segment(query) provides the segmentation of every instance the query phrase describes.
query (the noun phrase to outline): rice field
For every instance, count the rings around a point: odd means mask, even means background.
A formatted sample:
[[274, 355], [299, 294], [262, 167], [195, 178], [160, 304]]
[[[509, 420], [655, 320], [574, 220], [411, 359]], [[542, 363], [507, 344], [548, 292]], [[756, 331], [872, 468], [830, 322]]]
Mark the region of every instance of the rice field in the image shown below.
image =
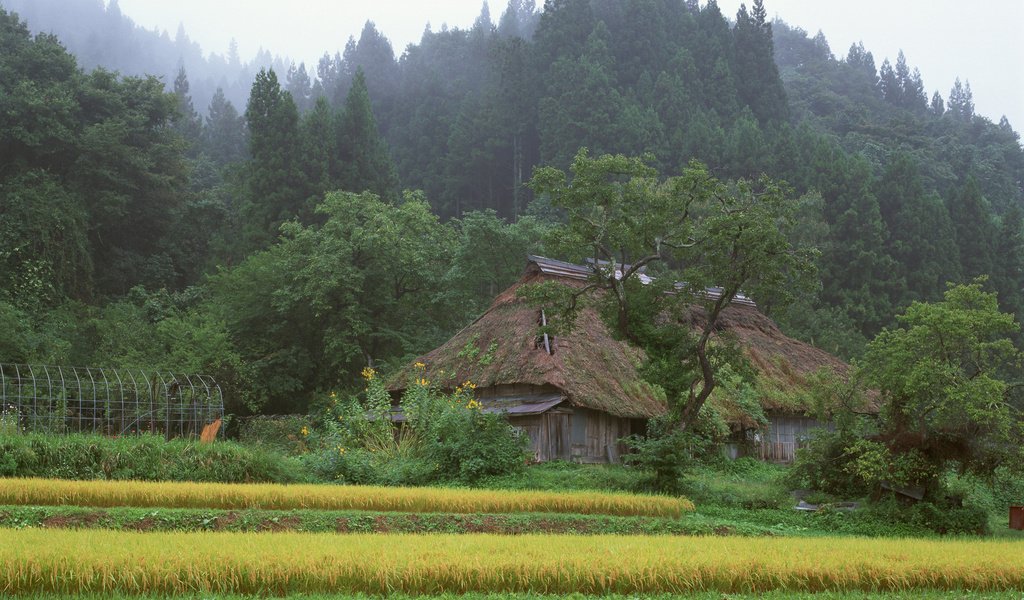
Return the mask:
[[688, 499], [623, 493], [518, 491], [353, 486], [114, 481], [73, 481], [23, 478], [19, 479], [0, 479], [0, 505], [92, 506], [97, 507], [140, 507], [285, 510], [300, 509], [399, 512], [487, 513], [568, 513], [588, 515], [675, 517], [695, 508]]
[[1024, 555], [1018, 542], [972, 540], [729, 538], [531, 535], [514, 537], [487, 535], [361, 535], [205, 533], [129, 533], [94, 530], [24, 530], [0, 530], [0, 594], [65, 593], [179, 594], [220, 593], [282, 595], [292, 593], [392, 593], [431, 594], [477, 592], [510, 592], [607, 594], [718, 592], [729, 593], [851, 591], [971, 590], [992, 592], [1024, 589]]

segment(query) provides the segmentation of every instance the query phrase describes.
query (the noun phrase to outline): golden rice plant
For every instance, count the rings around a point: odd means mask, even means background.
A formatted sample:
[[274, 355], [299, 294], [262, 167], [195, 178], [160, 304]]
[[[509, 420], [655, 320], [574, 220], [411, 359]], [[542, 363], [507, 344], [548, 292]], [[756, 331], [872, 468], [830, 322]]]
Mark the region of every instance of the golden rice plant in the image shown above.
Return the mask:
[[690, 501], [682, 498], [621, 493], [521, 491], [316, 485], [236, 484], [116, 481], [75, 481], [36, 479], [0, 479], [0, 505], [56, 505], [239, 509], [299, 509], [469, 513], [504, 513], [539, 512], [634, 516], [677, 516], [694, 508]]
[[706, 591], [759, 593], [771, 590], [813, 592], [818, 591], [1007, 590], [1024, 588], [1024, 553], [1019, 542], [1008, 541], [833, 538], [751, 538], [608, 536], [378, 535], [199, 533], [132, 533], [95, 530], [26, 530], [0, 530], [0, 594], [77, 593], [173, 594], [230, 593], [274, 595], [327, 592], [380, 594], [394, 592], [421, 594], [480, 592], [605, 593], [636, 594]]

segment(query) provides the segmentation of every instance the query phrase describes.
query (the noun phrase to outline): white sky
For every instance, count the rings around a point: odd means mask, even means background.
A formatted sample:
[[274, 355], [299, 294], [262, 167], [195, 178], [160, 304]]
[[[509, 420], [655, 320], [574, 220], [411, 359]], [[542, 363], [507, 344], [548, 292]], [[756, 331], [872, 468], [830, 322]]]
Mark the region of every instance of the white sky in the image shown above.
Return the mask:
[[[920, 68], [929, 97], [936, 89], [946, 99], [955, 77], [970, 80], [977, 112], [996, 121], [1005, 114], [1018, 132], [1024, 128], [1024, 0], [786, 0], [764, 0], [768, 14], [813, 34], [822, 29], [835, 55], [844, 56], [851, 43], [862, 41], [873, 54], [879, 67], [886, 56], [894, 63], [898, 49], [904, 49], [909, 65]], [[341, 50], [349, 36], [357, 36], [366, 20], [372, 20], [400, 54], [408, 44], [418, 42], [428, 22], [436, 32], [445, 23], [453, 27], [468, 27], [480, 12], [483, 0], [290, 0], [119, 0], [122, 11], [142, 27], [165, 29], [173, 36], [180, 21], [191, 38], [202, 45], [204, 52], [225, 53], [231, 38], [236, 38], [242, 58], [252, 58], [259, 46], [313, 67], [321, 54]], [[723, 13], [733, 18], [741, 0], [718, 0]], [[490, 0], [492, 20], [498, 20], [507, 0]]]

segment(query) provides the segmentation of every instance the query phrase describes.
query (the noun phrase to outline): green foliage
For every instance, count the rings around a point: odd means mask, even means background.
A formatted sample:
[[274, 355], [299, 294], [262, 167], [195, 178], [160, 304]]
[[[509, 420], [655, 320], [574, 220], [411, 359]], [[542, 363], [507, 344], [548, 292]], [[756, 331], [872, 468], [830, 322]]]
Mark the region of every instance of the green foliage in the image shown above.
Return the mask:
[[[958, 79], [945, 102], [936, 94], [931, 112], [924, 109], [923, 83], [904, 55], [883, 64], [881, 87], [875, 59], [861, 43], [837, 59], [825, 39], [768, 19], [759, 1], [729, 22], [715, 3], [550, 2], [541, 13], [516, 0], [495, 29], [484, 16], [471, 28], [428, 32], [397, 61], [389, 41], [370, 23], [342, 56], [324, 57], [312, 82], [304, 68], [292, 69], [283, 87], [272, 69], [259, 73], [242, 118], [236, 109], [255, 70], [232, 52], [222, 66], [206, 62], [183, 32], [173, 46], [133, 26], [115, 9], [57, 6], [61, 18], [46, 24], [44, 2], [20, 2], [34, 30], [63, 32], [64, 38], [30, 34], [25, 22], [0, 9], [0, 268], [0, 360], [143, 365], [214, 371], [237, 410], [302, 410], [317, 389], [351, 389], [363, 364], [386, 364], [431, 348], [485, 308], [498, 292], [520, 275], [524, 254], [536, 251], [549, 226], [545, 220], [591, 215], [522, 186], [537, 164], [568, 165], [582, 144], [599, 153], [658, 153], [647, 161], [609, 162], [596, 205], [618, 189], [626, 202], [604, 215], [629, 225], [613, 233], [616, 261], [637, 261], [644, 249], [620, 243], [624, 234], [642, 236], [681, 213], [670, 186], [652, 173], [698, 158], [720, 177], [771, 175], [822, 199], [816, 218], [774, 221], [778, 185], [722, 185], [715, 193], [738, 218], [715, 221], [713, 212], [693, 211], [694, 225], [662, 241], [684, 241], [705, 225], [722, 234], [700, 251], [670, 253], [678, 277], [695, 285], [723, 284], [744, 265], [723, 265], [730, 231], [760, 232], [774, 224], [822, 250], [820, 296], [804, 294], [785, 316], [771, 291], [778, 281], [749, 282], [744, 286], [791, 333], [849, 359], [913, 300], [938, 300], [946, 281], [988, 273], [1003, 311], [1021, 311], [1024, 280], [1020, 205], [1024, 198], [1024, 153], [1011, 126], [976, 115], [970, 86]], [[691, 343], [666, 325], [646, 338], [664, 340], [648, 365], [669, 389], [688, 390], [696, 370], [668, 368]], [[139, 312], [133, 289], [181, 291], [221, 264], [199, 299], [160, 316]], [[316, 201], [337, 188], [374, 191], [390, 203], [355, 202], [347, 209], [314, 214]], [[570, 258], [600, 257], [565, 228], [544, 251]], [[82, 71], [62, 43], [93, 64], [128, 73], [163, 73], [176, 92], [168, 95], [161, 80]], [[398, 186], [425, 190], [401, 216]], [[85, 41], [96, 37], [133, 50], [110, 56]], [[194, 98], [210, 106], [198, 143]], [[682, 181], [707, 181], [711, 175], [690, 169]], [[756, 273], [795, 273], [751, 264]], [[575, 176], [583, 183], [598, 183], [593, 171]], [[431, 222], [428, 207], [454, 223]], [[171, 68], [148, 62], [172, 54]], [[671, 269], [652, 265], [650, 273], [669, 277]], [[213, 96], [207, 82], [228, 82]], [[754, 259], [770, 248], [752, 245]]]
[[443, 288], [463, 306], [467, 316], [479, 314], [487, 308], [497, 294], [521, 277], [527, 255], [542, 253], [542, 241], [551, 225], [532, 216], [522, 217], [513, 223], [505, 223], [493, 210], [466, 212], [456, 224], [457, 234], [451, 265], [444, 278]]
[[[684, 429], [693, 426], [716, 385], [716, 366], [709, 343], [722, 311], [742, 292], [785, 306], [811, 280], [815, 252], [792, 241], [797, 206], [786, 198], [785, 186], [765, 178], [728, 185], [712, 177], [704, 165], [693, 163], [679, 176], [660, 181], [656, 170], [647, 164], [650, 157], [602, 156], [592, 159], [585, 148], [578, 152], [571, 168], [572, 176], [551, 167], [536, 170], [531, 185], [536, 193], [550, 195], [553, 205], [566, 211], [567, 221], [553, 232], [551, 245], [572, 258], [589, 257], [597, 267], [588, 286], [572, 293], [565, 304], [556, 307], [568, 321], [573, 319], [579, 296], [599, 295], [610, 304], [604, 315], [615, 334], [647, 351], [649, 360], [645, 375], [652, 384], [664, 386], [674, 417]], [[699, 309], [699, 333], [694, 338], [686, 311]], [[653, 282], [644, 271], [649, 266], [657, 277]], [[704, 293], [717, 286], [717, 294]]]
[[214, 294], [209, 307], [218, 320], [223, 320], [239, 353], [254, 372], [255, 393], [260, 403], [280, 412], [302, 411], [316, 389], [344, 389], [351, 386], [364, 364], [415, 353], [442, 339], [456, 313], [448, 310], [447, 299], [435, 291], [449, 264], [453, 233], [434, 216], [421, 196], [410, 192], [401, 203], [386, 202], [371, 193], [357, 194], [334, 192], [328, 194], [316, 210], [325, 223], [306, 227], [290, 223], [278, 244], [252, 255], [234, 269], [224, 270], [210, 282]]
[[368, 191], [387, 199], [394, 197], [397, 189], [397, 180], [386, 143], [379, 134], [373, 113], [363, 71], [359, 68], [355, 75], [337, 126], [337, 188], [358, 193]]
[[814, 431], [804, 447], [797, 449], [795, 461], [786, 478], [789, 484], [795, 488], [812, 489], [842, 498], [855, 498], [867, 495], [879, 481], [877, 477], [870, 483], [861, 476], [870, 461], [862, 458], [861, 452], [876, 449], [868, 440], [876, 438], [878, 430], [876, 421], [864, 415], [869, 412], [868, 399], [856, 377], [841, 377], [834, 374], [818, 376], [812, 389], [813, 406], [807, 408], [822, 421], [830, 421], [835, 425], [833, 430], [821, 428]]
[[306, 212], [307, 186], [299, 161], [301, 154], [298, 111], [289, 93], [281, 88], [274, 70], [261, 69], [254, 81], [245, 116], [249, 137], [250, 160], [246, 168], [247, 202], [242, 212], [245, 218], [245, 234], [249, 249], [265, 247], [276, 235], [282, 223], [297, 218], [307, 221], [310, 215]]
[[870, 344], [862, 367], [867, 384], [880, 390], [883, 401], [880, 430], [893, 464], [911, 454], [931, 467], [920, 471], [919, 485], [936, 486], [938, 474], [951, 465], [980, 473], [990, 473], [999, 463], [1015, 461], [1021, 446], [1021, 426], [1016, 410], [1010, 405], [1004, 373], [1020, 366], [1020, 354], [1009, 338], [1020, 329], [1013, 316], [1000, 312], [995, 295], [982, 290], [982, 280], [972, 284], [950, 287], [941, 303], [913, 303], [899, 319], [904, 327], [884, 331]]
[[527, 441], [520, 431], [510, 426], [501, 414], [483, 413], [480, 405], [473, 397], [474, 384], [466, 381], [451, 394], [445, 394], [423, 377], [410, 383], [400, 401], [404, 421], [396, 427], [392, 422], [392, 399], [374, 370], [367, 368], [362, 372], [367, 383], [364, 401], [332, 399], [318, 432], [312, 434], [321, 449], [307, 458], [315, 472], [326, 479], [355, 483], [371, 483], [389, 485], [415, 485], [441, 481], [473, 484], [486, 477], [508, 476], [523, 469]]
[[246, 446], [259, 448], [287, 455], [296, 455], [301, 454], [307, 450], [306, 436], [301, 435], [304, 427], [308, 428], [310, 421], [309, 417], [302, 415], [290, 415], [268, 416], [258, 415], [237, 420], [238, 424], [237, 435], [239, 443]]
[[663, 419], [652, 419], [649, 423], [649, 429], [647, 437], [632, 436], [624, 440], [632, 452], [624, 456], [624, 461], [650, 474], [649, 480], [645, 483], [645, 487], [662, 493], [681, 494], [685, 488], [684, 479], [688, 472], [694, 468], [699, 458], [709, 450], [709, 440], [696, 434], [679, 430], [670, 421]]
[[102, 68], [85, 75], [53, 35], [32, 36], [16, 16], [0, 10], [0, 43], [4, 48], [0, 71], [0, 145], [4, 150], [4, 169], [0, 176], [0, 274], [9, 283], [3, 296], [24, 307], [49, 306], [66, 298], [89, 299], [94, 292], [120, 294], [139, 282], [154, 286], [175, 284], [184, 265], [174, 260], [175, 242], [170, 235], [181, 218], [187, 172], [180, 140], [168, 125], [176, 112], [177, 98], [165, 92], [158, 78], [121, 77]]
[[609, 464], [585, 464], [560, 461], [549, 461], [528, 466], [511, 474], [484, 478], [479, 483], [480, 487], [499, 489], [532, 490], [588, 490], [611, 491], [632, 491], [641, 489], [648, 476], [645, 472], [621, 465]]
[[767, 19], [767, 15], [762, 0], [754, 0], [750, 13], [743, 4], [737, 14], [733, 35], [735, 42], [735, 73], [739, 100], [753, 109], [761, 122], [776, 120], [785, 121], [788, 117], [789, 109], [785, 93], [774, 58], [772, 25]]
[[[884, 330], [871, 343], [855, 377], [863, 377], [863, 384], [878, 390], [882, 409], [876, 426], [852, 413], [849, 404], [837, 411], [837, 430], [817, 433], [806, 448], [800, 450], [790, 481], [843, 496], [878, 495], [887, 487], [921, 488], [926, 499], [909, 507], [891, 503], [874, 508], [886, 519], [902, 521], [943, 533], [985, 533], [988, 515], [993, 505], [990, 491], [978, 502], [974, 477], [992, 478], [1000, 464], [1015, 464], [1019, 459], [1021, 426], [1009, 398], [1003, 374], [1019, 365], [1020, 355], [1009, 338], [1019, 327], [1011, 315], [999, 312], [995, 295], [982, 290], [983, 280], [969, 285], [950, 286], [942, 303], [913, 303], [899, 319], [905, 327]], [[951, 478], [947, 475], [953, 468], [961, 475]]]
[[28, 322], [29, 318], [27, 314], [7, 302], [0, 300], [0, 330], [5, 332], [0, 341], [0, 355], [5, 361], [20, 362], [26, 362], [35, 356], [36, 352], [32, 339], [33, 335], [32, 329]]
[[870, 515], [879, 521], [893, 523], [904, 523], [913, 527], [918, 527], [944, 535], [984, 535], [990, 533], [988, 520], [990, 515], [981, 507], [966, 507], [947, 500], [932, 502], [919, 502], [908, 506], [895, 499], [890, 499], [871, 505]]
[[266, 482], [284, 483], [308, 481], [309, 477], [298, 462], [269, 451], [257, 450], [231, 442], [217, 442], [206, 444], [182, 440], [166, 441], [161, 437], [149, 436], [113, 438], [77, 434], [61, 436], [33, 435], [0, 435], [0, 477], [37, 477], [67, 479], [90, 479], [223, 482], [227, 483]]
[[784, 469], [776, 465], [765, 463], [749, 457], [744, 457], [719, 465], [698, 467], [689, 474], [682, 487], [684, 494], [699, 506], [709, 505], [738, 508], [749, 510], [778, 509], [791, 510], [793, 499], [783, 484]]

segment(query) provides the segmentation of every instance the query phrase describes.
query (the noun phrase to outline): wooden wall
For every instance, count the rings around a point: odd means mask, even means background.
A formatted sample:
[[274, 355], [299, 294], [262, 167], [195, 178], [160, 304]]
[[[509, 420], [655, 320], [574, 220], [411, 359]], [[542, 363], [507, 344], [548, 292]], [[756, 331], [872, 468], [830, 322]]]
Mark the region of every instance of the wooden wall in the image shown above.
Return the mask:
[[832, 424], [824, 424], [812, 418], [801, 415], [786, 413], [768, 413], [769, 425], [756, 441], [757, 455], [762, 460], [784, 463], [791, 463], [795, 458], [796, 449], [802, 447], [814, 429], [825, 427], [832, 428]]
[[569, 460], [576, 462], [595, 463], [619, 462], [626, 449], [618, 440], [634, 433], [644, 433], [644, 424], [643, 420], [614, 417], [605, 412], [576, 407], [572, 408], [558, 407], [539, 415], [519, 417], [510, 417], [510, 423], [523, 429], [530, 438], [536, 461]]

